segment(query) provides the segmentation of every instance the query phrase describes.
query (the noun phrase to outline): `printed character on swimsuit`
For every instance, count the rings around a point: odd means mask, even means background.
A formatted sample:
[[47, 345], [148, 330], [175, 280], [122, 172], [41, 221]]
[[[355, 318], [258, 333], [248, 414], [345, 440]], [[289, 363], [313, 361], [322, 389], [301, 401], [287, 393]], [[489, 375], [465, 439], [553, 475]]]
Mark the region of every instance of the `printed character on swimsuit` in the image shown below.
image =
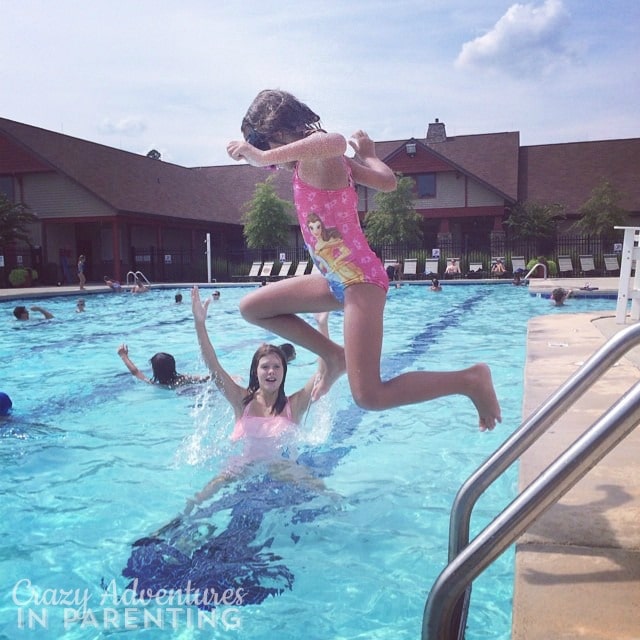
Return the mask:
[[333, 272], [341, 282], [350, 284], [365, 281], [363, 270], [349, 259], [351, 255], [351, 251], [344, 241], [338, 229], [334, 227], [327, 229], [318, 215], [312, 212], [307, 216], [307, 226], [315, 241], [314, 246], [310, 247], [312, 254], [317, 258], [316, 262], [320, 270], [325, 274]]

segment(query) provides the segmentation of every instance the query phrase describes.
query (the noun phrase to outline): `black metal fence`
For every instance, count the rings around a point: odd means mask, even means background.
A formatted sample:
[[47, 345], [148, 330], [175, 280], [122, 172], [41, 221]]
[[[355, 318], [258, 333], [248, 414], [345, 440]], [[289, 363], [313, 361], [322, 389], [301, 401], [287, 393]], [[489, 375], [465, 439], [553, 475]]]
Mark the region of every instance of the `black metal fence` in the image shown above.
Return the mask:
[[[551, 275], [556, 275], [555, 267], [559, 256], [568, 256], [574, 265], [573, 273], [567, 272], [562, 276], [581, 276], [580, 256], [588, 255], [593, 257], [596, 269], [591, 275], [606, 275], [604, 254], [620, 253], [622, 238], [616, 240], [599, 236], [559, 235], [554, 241], [530, 242], [511, 240], [503, 234], [497, 237], [493, 236], [483, 243], [476, 242], [474, 250], [464, 251], [464, 243], [453, 241], [438, 248], [436, 239], [432, 238], [433, 246], [399, 243], [372, 247], [382, 260], [404, 261], [408, 258], [417, 259], [417, 275], [424, 278], [426, 259], [432, 259], [434, 252], [439, 255], [438, 273], [444, 273], [448, 257], [460, 258], [461, 272], [466, 273], [471, 262], [483, 264], [483, 272], [490, 273], [492, 263], [497, 256], [503, 258], [509, 270], [513, 256], [523, 256], [526, 264], [542, 256], [549, 262]], [[207, 258], [204, 251], [176, 250], [169, 248], [134, 248], [130, 251], [128, 263], [121, 265], [120, 274], [124, 280], [128, 271], [140, 271], [152, 282], [202, 282], [207, 280]], [[224, 253], [216, 252], [212, 255], [212, 279], [219, 282], [232, 281], [247, 276], [254, 262], [274, 261], [273, 274], [279, 273], [281, 263], [286, 260], [292, 263], [290, 274], [294, 272], [299, 262], [309, 263], [309, 253], [303, 247], [281, 247], [261, 250], [239, 249], [229, 250]], [[60, 282], [66, 283], [60, 266], [54, 263], [38, 264], [26, 254], [23, 261], [24, 267], [33, 267], [39, 273], [33, 284], [54, 285]], [[88, 282], [101, 282], [104, 275], [113, 275], [116, 271], [113, 262], [103, 261], [86, 265]], [[8, 279], [10, 268], [0, 268], [0, 286], [10, 286]]]

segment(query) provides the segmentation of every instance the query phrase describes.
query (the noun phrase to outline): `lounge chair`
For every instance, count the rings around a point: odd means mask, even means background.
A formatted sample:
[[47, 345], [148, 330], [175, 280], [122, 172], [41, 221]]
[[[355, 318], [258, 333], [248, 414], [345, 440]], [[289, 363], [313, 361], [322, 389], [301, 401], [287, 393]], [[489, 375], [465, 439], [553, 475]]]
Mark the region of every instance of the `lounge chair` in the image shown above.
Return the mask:
[[298, 264], [294, 273], [294, 277], [298, 276], [305, 275], [306, 271], [308, 267], [308, 261], [300, 261]]
[[310, 273], [313, 274], [319, 274], [321, 273], [319, 269], [315, 263], [313, 263], [312, 268]]
[[262, 278], [269, 277], [271, 274], [274, 265], [274, 261], [268, 261], [263, 264], [261, 271], [260, 269], [260, 272], [259, 277]]
[[569, 273], [569, 274], [573, 275], [574, 270], [572, 262], [570, 256], [558, 256], [558, 270], [559, 274]]
[[620, 271], [620, 266], [618, 260], [618, 254], [606, 254], [602, 257], [604, 258], [605, 270], [606, 273]]
[[512, 256], [511, 260], [512, 270], [513, 275], [514, 274], [520, 271], [522, 276], [525, 276], [527, 272], [526, 267], [526, 261], [524, 256]]
[[426, 259], [425, 264], [425, 275], [427, 278], [432, 277], [438, 277], [439, 262], [439, 258], [432, 258], [430, 259]]
[[234, 276], [236, 278], [242, 279], [251, 280], [259, 275], [262, 266], [262, 262], [253, 262], [248, 274], [244, 275]]
[[284, 279], [284, 278], [288, 277], [290, 269], [291, 269], [292, 263], [291, 261], [286, 261], [281, 264], [281, 265], [280, 269], [277, 274], [273, 277], [280, 279]]
[[386, 272], [390, 280], [395, 280], [399, 279], [400, 275], [399, 266], [399, 260], [385, 260], [383, 265]]
[[594, 257], [591, 255], [580, 255], [579, 258], [580, 264], [580, 268], [581, 272], [585, 275], [589, 274], [594, 275], [596, 274], [596, 269], [594, 261]]
[[476, 278], [482, 277], [483, 270], [483, 266], [482, 262], [474, 262], [469, 262], [469, 269], [467, 273], [467, 277]]
[[444, 273], [444, 278], [453, 278], [460, 277], [461, 273], [460, 266], [460, 258], [447, 258], [447, 266]]
[[411, 259], [407, 258], [409, 259], [405, 259], [402, 273], [404, 278], [410, 277], [415, 279], [417, 275], [417, 259]]
[[497, 256], [491, 258], [491, 275], [495, 277], [503, 277], [507, 275], [507, 270], [505, 264], [505, 258], [501, 256]]

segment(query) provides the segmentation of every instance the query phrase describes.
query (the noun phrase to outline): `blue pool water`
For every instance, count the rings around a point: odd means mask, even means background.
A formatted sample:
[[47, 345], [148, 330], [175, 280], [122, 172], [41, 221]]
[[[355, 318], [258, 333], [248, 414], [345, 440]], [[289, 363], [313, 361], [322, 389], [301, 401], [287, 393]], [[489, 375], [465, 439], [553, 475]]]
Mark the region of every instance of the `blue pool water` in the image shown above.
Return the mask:
[[[169, 527], [160, 544], [151, 535], [184, 509], [186, 499], [202, 489], [236, 451], [229, 442], [233, 414], [217, 391], [207, 386], [171, 391], [143, 384], [128, 374], [116, 352], [120, 343], [127, 342], [132, 360], [150, 376], [149, 358], [157, 351], [174, 353], [180, 372], [205, 374], [194, 333], [186, 289], [182, 306], [174, 303], [175, 290], [155, 290], [143, 296], [107, 294], [87, 296], [87, 313], [75, 314], [75, 297], [24, 302], [43, 305], [56, 316], [51, 322], [14, 322], [11, 310], [18, 302], [0, 302], [0, 357], [4, 364], [0, 388], [13, 398], [14, 414], [0, 427], [1, 561], [0, 638], [107, 638], [119, 633], [125, 638], [370, 639], [419, 638], [424, 604], [430, 587], [446, 563], [449, 512], [455, 492], [470, 473], [520, 424], [526, 322], [539, 314], [613, 310], [616, 301], [571, 299], [564, 308], [551, 308], [548, 300], [532, 297], [526, 289], [507, 286], [446, 286], [440, 294], [414, 285], [391, 291], [386, 309], [383, 372], [386, 377], [406, 370], [462, 368], [480, 360], [490, 363], [503, 411], [503, 424], [491, 433], [479, 433], [472, 403], [458, 396], [378, 413], [364, 413], [353, 404], [344, 378], [310, 412], [299, 436], [304, 468], [323, 480], [312, 487], [259, 473], [204, 504], [201, 511]], [[474, 583], [468, 640], [510, 637], [513, 557], [507, 552]], [[228, 287], [210, 308], [208, 329], [227, 370], [247, 379], [249, 360], [258, 343], [279, 339], [241, 321], [236, 305], [246, 290]], [[227, 599], [213, 611], [158, 597], [146, 603], [129, 587], [136, 576], [156, 588], [174, 589], [187, 570], [194, 580], [243, 577], [237, 585], [248, 585], [243, 604]], [[516, 469], [511, 470], [480, 500], [473, 515], [472, 534], [485, 525], [515, 494]], [[302, 385], [315, 370], [314, 356], [300, 348], [286, 380], [289, 393]], [[341, 314], [335, 312], [329, 321], [333, 337], [341, 342]], [[84, 620], [73, 622], [74, 609], [83, 612]]]

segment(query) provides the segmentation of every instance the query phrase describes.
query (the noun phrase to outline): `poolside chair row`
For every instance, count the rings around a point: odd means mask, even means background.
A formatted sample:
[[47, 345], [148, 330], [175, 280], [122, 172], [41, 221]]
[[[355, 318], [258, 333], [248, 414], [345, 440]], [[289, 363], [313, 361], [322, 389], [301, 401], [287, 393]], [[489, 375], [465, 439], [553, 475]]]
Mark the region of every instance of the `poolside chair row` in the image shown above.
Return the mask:
[[[292, 276], [298, 276], [306, 274], [309, 265], [309, 261], [300, 261], [297, 266], [293, 274], [290, 274], [293, 261], [286, 261], [282, 262], [280, 268], [277, 273], [273, 274], [273, 268], [276, 261], [267, 261], [263, 262], [253, 262], [248, 274], [234, 277], [250, 280], [248, 281], [266, 279], [272, 280], [281, 279]], [[317, 271], [314, 264], [310, 272]]]
[[[524, 256], [512, 256], [511, 261], [511, 270], [507, 269], [505, 257], [497, 256], [492, 258], [490, 266], [487, 270], [481, 261], [470, 261], [466, 272], [462, 272], [460, 267], [461, 261], [459, 257], [449, 258], [443, 276], [448, 277], [480, 277], [484, 275], [496, 276], [500, 277], [517, 273], [526, 274], [526, 261]], [[239, 276], [249, 280], [266, 278], [271, 280], [303, 275], [308, 271], [309, 261], [300, 261], [292, 275], [291, 273], [292, 261], [283, 261], [277, 274], [272, 274], [275, 261], [253, 262], [248, 276]], [[406, 258], [400, 268], [398, 260], [384, 260], [384, 268], [392, 278], [414, 279], [418, 277], [418, 260], [414, 258]], [[596, 268], [593, 255], [580, 255], [579, 275], [596, 275], [600, 272]], [[440, 277], [439, 270], [439, 258], [426, 259], [424, 271], [420, 273], [420, 277]], [[570, 256], [558, 256], [558, 275], [570, 274], [577, 275]], [[617, 272], [620, 268], [617, 254], [605, 254], [604, 259], [604, 274]], [[311, 272], [317, 272], [317, 268], [313, 265]]]
[[558, 256], [558, 271], [559, 275], [585, 275], [614, 274], [620, 270], [618, 254], [603, 254], [604, 265], [604, 269], [599, 269], [596, 267], [593, 255], [579, 255], [579, 270], [575, 270], [572, 260], [570, 256]]

